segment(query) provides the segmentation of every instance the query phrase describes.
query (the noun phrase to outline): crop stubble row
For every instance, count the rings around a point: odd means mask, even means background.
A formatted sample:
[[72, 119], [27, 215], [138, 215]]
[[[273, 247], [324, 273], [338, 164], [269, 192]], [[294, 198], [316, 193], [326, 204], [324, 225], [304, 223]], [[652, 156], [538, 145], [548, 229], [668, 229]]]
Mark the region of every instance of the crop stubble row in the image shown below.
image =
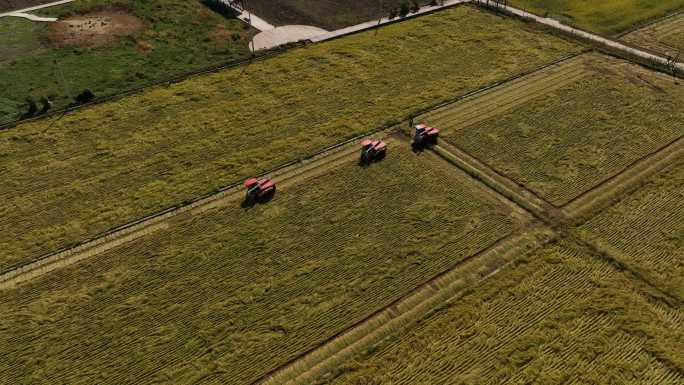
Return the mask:
[[[92, 380], [88, 373], [93, 367], [103, 373], [98, 382], [120, 383], [135, 378], [161, 379], [165, 376], [180, 381], [201, 379], [209, 383], [230, 378], [245, 384], [265, 370], [360, 319], [467, 256], [489, 245], [516, 227], [500, 202], [478, 203], [484, 194], [452, 169], [442, 170], [443, 162], [429, 153], [417, 156], [396, 148], [390, 157], [366, 170], [347, 165], [330, 175], [315, 178], [279, 192], [277, 199], [268, 205], [245, 212], [225, 209], [202, 215], [175, 229], [161, 232], [101, 256], [92, 262], [58, 271], [9, 293], [3, 305], [10, 312], [0, 327], [13, 333], [3, 333], [3, 349], [20, 360], [19, 350], [43, 347], [44, 370], [40, 375], [40, 380], [75, 383]], [[62, 328], [51, 337], [60, 343], [60, 357], [43, 345], [50, 327]], [[1, 376], [15, 379], [23, 366], [16, 362], [0, 369]], [[392, 205], [373, 206], [390, 196], [400, 204], [401, 210]], [[63, 358], [89, 365], [66, 368]], [[117, 342], [98, 340], [105, 335], [113, 335]], [[172, 325], [174, 333], [163, 332], [164, 325]], [[116, 356], [121, 349], [137, 354]], [[124, 371], [111, 369], [116, 366], [129, 368]]]

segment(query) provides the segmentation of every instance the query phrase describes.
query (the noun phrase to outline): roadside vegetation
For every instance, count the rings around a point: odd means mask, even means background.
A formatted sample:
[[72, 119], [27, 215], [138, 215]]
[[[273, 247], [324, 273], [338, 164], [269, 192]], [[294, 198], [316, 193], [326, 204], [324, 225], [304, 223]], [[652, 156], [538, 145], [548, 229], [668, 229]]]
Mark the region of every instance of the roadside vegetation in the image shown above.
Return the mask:
[[0, 133], [0, 170], [3, 176], [0, 195], [3, 200], [0, 223], [1, 268], [78, 241], [159, 210], [199, 196], [365, 132], [405, 118], [413, 112], [536, 67], [583, 48], [540, 31], [524, 23], [464, 6], [380, 29], [379, 33], [371, 32], [287, 52], [275, 58], [157, 88], [127, 98], [89, 108], [62, 117], [27, 123]]
[[523, 8], [531, 12], [557, 19], [568, 24], [575, 25], [594, 32], [611, 35], [615, 35], [643, 24], [654, 18], [661, 17], [684, 7], [684, 0], [614, 0], [596, 1], [574, 0], [510, 0], [512, 5]]
[[341, 331], [467, 257], [490, 246], [523, 224], [519, 214], [457, 169], [431, 153], [414, 154], [407, 143], [392, 142], [387, 158], [364, 169], [356, 165], [356, 155], [325, 174], [282, 187], [270, 203], [243, 210], [238, 201], [226, 208], [210, 211], [119, 249], [56, 272], [0, 295], [0, 351], [0, 377], [8, 383], [122, 384], [195, 383], [249, 384], [261, 375]]
[[404, 384], [566, 384], [682, 384], [684, 377], [680, 369], [684, 364], [684, 326], [682, 309], [670, 307], [657, 299], [657, 294], [609, 264], [601, 261], [582, 248], [569, 243], [550, 246], [530, 257], [519, 260], [517, 264], [448, 303], [380, 345], [368, 349], [367, 353], [349, 361], [330, 377], [321, 379], [320, 383], [337, 385]]
[[443, 129], [445, 140], [453, 143], [517, 182], [540, 195], [556, 206], [562, 206], [589, 189], [622, 171], [633, 162], [656, 151], [684, 134], [684, 89], [670, 77], [617, 59], [593, 54], [560, 65], [556, 71], [528, 83], [522, 82], [514, 87], [504, 87], [502, 92], [492, 92], [484, 96], [481, 102], [476, 98], [429, 115], [424, 119]]
[[[0, 124], [20, 117], [39, 114], [43, 106], [39, 101], [44, 98], [50, 101], [52, 110], [90, 99], [76, 98], [87, 90], [95, 97], [104, 97], [182, 74], [248, 57], [248, 43], [252, 33], [247, 25], [236, 19], [213, 12], [199, 1], [167, 0], [136, 1], [130, 0], [80, 0], [70, 4], [34, 11], [37, 15], [61, 18], [57, 23], [41, 23], [10, 17], [0, 19], [0, 87], [3, 91], [0, 95]], [[30, 99], [38, 105], [38, 111], [31, 112]]]

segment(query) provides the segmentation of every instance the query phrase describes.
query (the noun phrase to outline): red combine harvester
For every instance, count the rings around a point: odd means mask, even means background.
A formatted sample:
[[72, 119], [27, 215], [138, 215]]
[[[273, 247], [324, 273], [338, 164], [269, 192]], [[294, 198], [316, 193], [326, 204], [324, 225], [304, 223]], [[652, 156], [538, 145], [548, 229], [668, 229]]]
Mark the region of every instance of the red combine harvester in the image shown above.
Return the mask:
[[257, 202], [262, 202], [270, 198], [275, 194], [276, 190], [276, 186], [274, 182], [269, 178], [265, 178], [260, 180], [253, 178], [245, 180], [244, 185], [247, 190], [245, 201], [250, 204], [253, 204]]
[[415, 130], [414, 137], [414, 145], [417, 146], [424, 147], [432, 144], [436, 144], [439, 134], [440, 130], [436, 128], [428, 126], [424, 124], [418, 124], [414, 126]]
[[384, 141], [380, 140], [368, 139], [364, 139], [361, 143], [361, 154], [360, 163], [363, 165], [367, 165], [375, 161], [380, 160], [385, 157], [386, 153], [387, 145]]

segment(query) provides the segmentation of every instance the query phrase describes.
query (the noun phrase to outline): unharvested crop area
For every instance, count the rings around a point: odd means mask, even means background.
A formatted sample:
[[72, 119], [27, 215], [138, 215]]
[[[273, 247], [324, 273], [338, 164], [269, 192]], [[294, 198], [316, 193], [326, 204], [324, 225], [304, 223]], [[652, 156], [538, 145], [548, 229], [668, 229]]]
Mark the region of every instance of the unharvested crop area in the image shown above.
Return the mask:
[[432, 313], [412, 327], [339, 369], [335, 379], [327, 378], [324, 383], [337, 385], [416, 384], [683, 384], [684, 376], [680, 369], [684, 363], [684, 314], [681, 308], [671, 308], [655, 299], [650, 291], [609, 264], [591, 256], [578, 246], [563, 243], [551, 246], [531, 257], [518, 261], [517, 265]]
[[656, 151], [684, 134], [684, 89], [667, 76], [612, 58], [592, 54], [571, 60], [530, 80], [505, 85], [482, 96], [461, 102], [425, 116], [426, 121], [443, 129], [445, 140], [455, 144], [487, 164], [538, 194], [556, 206], [562, 206], [589, 189], [624, 170], [633, 162]]
[[679, 57], [680, 61], [684, 60], [684, 13], [672, 17], [648, 27], [633, 32], [623, 37], [623, 40], [647, 48], [663, 53], [669, 56]]
[[523, 224], [526, 220], [462, 173], [431, 153], [413, 154], [406, 143], [394, 144], [386, 159], [367, 168], [358, 167], [352, 159], [326, 174], [283, 188], [269, 204], [243, 210], [237, 201], [233, 206], [208, 213], [107, 254], [2, 293], [0, 325], [0, 377], [3, 383], [140, 384], [165, 382], [247, 384], [269, 370], [385, 306], [408, 291], [473, 254], [488, 247]]
[[521, 72], [530, 70], [582, 47], [544, 33], [516, 20], [505, 19], [468, 7], [458, 7], [448, 11], [385, 27], [377, 34], [371, 32], [287, 52], [274, 58], [165, 87], [154, 88], [136, 96], [82, 110], [64, 117], [28, 123], [0, 133], [0, 196], [4, 203], [0, 209], [0, 268], [88, 237], [166, 207], [174, 205], [340, 141], [406, 117], [409, 113]]
[[568, 23], [596, 32], [607, 34], [616, 34], [637, 26], [650, 20], [680, 9], [684, 6], [684, 0], [612, 0], [596, 1], [574, 0], [511, 0], [512, 4], [540, 14], [555, 18]]
[[651, 179], [645, 188], [588, 222], [580, 229], [582, 236], [592, 240], [626, 266], [640, 275], [646, 280], [680, 301], [684, 300], [684, 161], [671, 166], [669, 170]]
[[[48, 8], [34, 12], [41, 15], [58, 17], [62, 20], [55, 23], [38, 23], [12, 17], [0, 18], [0, 123], [11, 121], [28, 112], [27, 96], [37, 101], [44, 97], [53, 102], [53, 110], [73, 103], [76, 96], [88, 88], [97, 97], [107, 96], [193, 71], [248, 57], [249, 53], [248, 44], [252, 31], [241, 21], [225, 17], [210, 10], [199, 1], [171, 0], [80, 0], [66, 5]], [[127, 18], [114, 31], [100, 36], [100, 44], [92, 44], [92, 34], [98, 27], [109, 27], [122, 16]], [[72, 19], [82, 20], [84, 28], [78, 29]]]
[[[251, 0], [247, 2], [249, 9], [259, 16], [276, 25], [284, 25], [293, 24], [318, 26], [330, 30], [334, 30], [387, 16], [390, 14], [390, 10], [400, 6], [403, 0], [387, 0], [381, 1], [371, 0]], [[430, 0], [419, 0], [419, 4], [427, 4]]]

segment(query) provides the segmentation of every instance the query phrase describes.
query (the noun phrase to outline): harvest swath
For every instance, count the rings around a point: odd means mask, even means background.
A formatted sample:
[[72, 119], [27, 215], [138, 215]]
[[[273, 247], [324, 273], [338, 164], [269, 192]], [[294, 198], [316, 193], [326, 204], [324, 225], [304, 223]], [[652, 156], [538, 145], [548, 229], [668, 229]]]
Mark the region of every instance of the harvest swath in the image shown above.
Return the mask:
[[361, 357], [338, 370], [336, 379], [328, 378], [321, 382], [338, 385], [413, 384], [670, 384], [683, 384], [684, 375], [681, 371], [684, 335], [684, 313], [681, 308], [670, 308], [654, 299], [648, 291], [608, 264], [590, 256], [577, 245], [564, 244], [550, 246], [531, 257], [519, 261], [516, 267], [509, 269], [460, 298], [454, 300], [380, 346], [370, 350], [365, 358]]
[[387, 158], [364, 169], [356, 165], [354, 157], [331, 172], [280, 190], [271, 203], [244, 210], [237, 201], [231, 208], [215, 210], [78, 265], [55, 272], [16, 289], [4, 291], [0, 297], [0, 352], [0, 377], [10, 383], [31, 382], [36, 383], [105, 384], [170, 382], [247, 384], [277, 366], [357, 322], [468, 257], [487, 248], [528, 221], [526, 217], [431, 153], [412, 154], [407, 143], [390, 142], [391, 151]]
[[623, 37], [625, 41], [669, 55], [674, 57], [679, 56], [680, 61], [684, 61], [684, 12], [680, 14], [667, 19], [650, 26], [631, 33]]
[[592, 54], [573, 59], [541, 73], [532, 75], [527, 82], [522, 78], [515, 83], [505, 84], [480, 97], [470, 98], [420, 118], [442, 129], [444, 138], [515, 181], [533, 191], [556, 206], [562, 206], [586, 191], [622, 171], [635, 161], [658, 150], [684, 134], [684, 88], [677, 85], [668, 77], [619, 60]]
[[[465, 6], [385, 27], [379, 30], [287, 52], [278, 57], [149, 91], [54, 119], [32, 122], [0, 133], [0, 171], [3, 177], [0, 194], [3, 201], [0, 224], [0, 269], [75, 242], [253, 175], [346, 139], [407, 117], [410, 113], [540, 66], [581, 48], [577, 45], [547, 34], [523, 23]], [[506, 65], [501, 65], [500, 57], [506, 57]]]
[[631, 269], [637, 272], [649, 282], [675, 297], [680, 301], [684, 301], [684, 162], [674, 165], [667, 171], [653, 178], [642, 190], [588, 222], [580, 230], [582, 236], [593, 241], [603, 250]]

